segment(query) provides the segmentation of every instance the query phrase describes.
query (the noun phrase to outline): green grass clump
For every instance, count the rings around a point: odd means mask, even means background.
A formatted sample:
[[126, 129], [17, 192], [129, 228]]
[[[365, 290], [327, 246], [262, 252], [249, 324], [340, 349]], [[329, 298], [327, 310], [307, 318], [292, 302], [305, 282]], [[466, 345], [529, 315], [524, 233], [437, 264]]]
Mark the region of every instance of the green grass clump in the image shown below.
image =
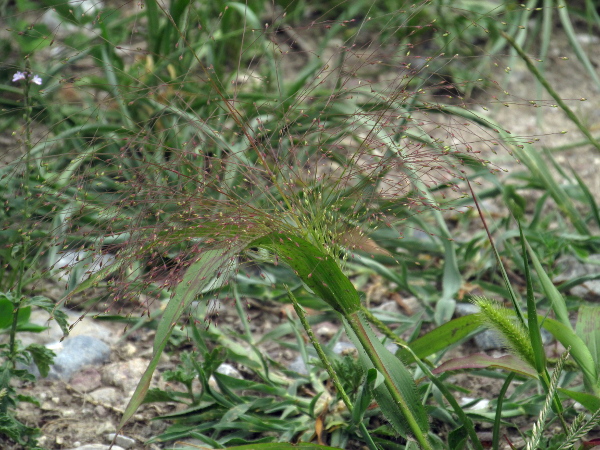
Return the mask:
[[[121, 429], [144, 402], [175, 401], [185, 404], [184, 412], [167, 416], [174, 424], [154, 440], [166, 442], [193, 436], [214, 449], [252, 443], [256, 448], [316, 441], [340, 448], [483, 448], [476, 422], [493, 422], [493, 448], [500, 446], [500, 426], [516, 415], [540, 416], [529, 443], [545, 442], [541, 432], [553, 413], [561, 421], [566, 443], [585, 436], [596, 419], [574, 421], [568, 398], [575, 399], [595, 415], [598, 408], [598, 334], [591, 325], [597, 309], [583, 303], [574, 328], [568, 316], [582, 301], [564, 297], [550, 279], [551, 266], [559, 254], [571, 252], [582, 258], [597, 251], [598, 243], [591, 230], [600, 223], [594, 198], [581, 178], [559, 169], [560, 183], [549, 169], [561, 167], [535, 150], [536, 137], [516, 137], [495, 121], [475, 99], [494, 87], [486, 62], [509, 45], [529, 63], [523, 25], [537, 19], [545, 30], [556, 5], [562, 20], [579, 9], [547, 1], [539, 12], [536, 4], [426, 1], [415, 5], [394, 3], [208, 2], [153, 1], [120, 6], [44, 2], [41, 9], [23, 2], [0, 4], [12, 39], [1, 42], [10, 55], [0, 73], [8, 82], [2, 85], [2, 131], [13, 137], [0, 169], [2, 290], [12, 306], [7, 360], [14, 376], [20, 318], [31, 305], [51, 310], [47, 301], [33, 295], [60, 274], [65, 295], [55, 304], [118, 316], [136, 328], [148, 323], [156, 327], [152, 358], [121, 420]], [[502, 395], [487, 411], [474, 411], [454, 398], [465, 389], [452, 384], [447, 372], [460, 370], [503, 381]], [[447, 352], [479, 331], [481, 319], [501, 333], [515, 356], [470, 355], [440, 363]], [[151, 380], [162, 353], [181, 342], [180, 320], [193, 315], [187, 329], [196, 351], [181, 355], [181, 365], [164, 377], [185, 387], [182, 393], [151, 389]], [[292, 317], [261, 338], [252, 333], [243, 306], [246, 299], [293, 305], [300, 322]], [[415, 315], [389, 314], [365, 306], [376, 280], [402, 297], [413, 296], [421, 309]], [[544, 327], [569, 349], [574, 363], [564, 362], [564, 372], [583, 373], [583, 392], [573, 377], [550, 376], [539, 327]], [[356, 355], [338, 357], [312, 333], [311, 326], [326, 320], [338, 322], [358, 350]], [[292, 373], [263, 353], [262, 343], [275, 339], [301, 353], [309, 374]], [[243, 331], [211, 326], [205, 299], [214, 296], [232, 300]], [[507, 206], [510, 211], [490, 225], [473, 215], [472, 185], [485, 184], [478, 196]], [[501, 147], [522, 163], [522, 170], [500, 177], [493, 157]], [[140, 294], [163, 304], [155, 320], [135, 318]], [[452, 319], [457, 300], [467, 297], [481, 306], [480, 315]], [[251, 378], [235, 379], [216, 370], [229, 360], [251, 372]], [[530, 64], [529, 69], [552, 96], [554, 92], [542, 73]], [[595, 142], [572, 110], [564, 104], [563, 111]], [[511, 302], [511, 310], [483, 298], [487, 296]], [[30, 442], [7, 428], [4, 433], [14, 441]], [[536, 191], [532, 213], [524, 194]], [[303, 340], [298, 324], [306, 331], [315, 353]], [[385, 346], [384, 339], [399, 345], [395, 353]], [[2, 399], [14, 399], [16, 391], [4, 390]], [[508, 395], [513, 379], [523, 385]], [[514, 279], [524, 277], [522, 296]], [[546, 309], [557, 317], [537, 316]], [[306, 307], [319, 312], [305, 318]]]

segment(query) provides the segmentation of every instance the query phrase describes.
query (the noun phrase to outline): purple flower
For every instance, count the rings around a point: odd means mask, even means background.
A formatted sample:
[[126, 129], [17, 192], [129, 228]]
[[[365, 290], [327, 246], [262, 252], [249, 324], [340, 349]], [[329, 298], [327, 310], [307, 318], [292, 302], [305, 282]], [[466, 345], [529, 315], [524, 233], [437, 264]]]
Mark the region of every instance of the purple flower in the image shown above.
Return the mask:
[[13, 77], [12, 82], [16, 82], [21, 80], [25, 80], [26, 78], [26, 73], [18, 71], [13, 75]]
[[23, 72], [18, 71], [13, 75], [12, 82], [17, 82], [23, 80], [29, 80], [29, 82], [39, 85], [43, 84], [42, 83], [42, 80], [40, 76], [32, 74], [33, 73]]

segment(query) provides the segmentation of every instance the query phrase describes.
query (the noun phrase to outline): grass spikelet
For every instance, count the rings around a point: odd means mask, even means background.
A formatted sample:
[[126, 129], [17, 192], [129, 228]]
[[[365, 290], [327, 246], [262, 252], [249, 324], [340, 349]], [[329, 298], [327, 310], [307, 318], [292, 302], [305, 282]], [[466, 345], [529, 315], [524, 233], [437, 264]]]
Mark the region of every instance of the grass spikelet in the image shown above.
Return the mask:
[[558, 383], [563, 366], [569, 355], [569, 348], [567, 351], [562, 354], [558, 361], [552, 376], [548, 392], [542, 409], [540, 412], [537, 422], [533, 425], [531, 438], [526, 445], [526, 450], [535, 450], [539, 448], [539, 443], [541, 439], [547, 415], [550, 411], [555, 393], [558, 386]]
[[533, 367], [535, 367], [535, 360], [533, 351], [527, 330], [521, 324], [516, 321], [514, 316], [508, 308], [505, 308], [496, 302], [482, 297], [477, 297], [472, 300], [472, 303], [479, 307], [480, 311], [479, 315], [484, 325], [498, 332], [505, 345], [513, 352]]
[[569, 449], [571, 448], [588, 433], [600, 423], [600, 408], [586, 421], [586, 414], [582, 413], [577, 416], [569, 428], [566, 440], [557, 450]]

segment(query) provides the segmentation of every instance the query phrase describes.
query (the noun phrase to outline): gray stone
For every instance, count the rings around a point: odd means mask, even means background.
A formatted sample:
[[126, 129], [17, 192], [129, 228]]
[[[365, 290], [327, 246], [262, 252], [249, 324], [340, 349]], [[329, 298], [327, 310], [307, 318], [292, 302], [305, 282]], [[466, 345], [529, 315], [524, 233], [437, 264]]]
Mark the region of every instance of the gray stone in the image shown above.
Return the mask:
[[[583, 263], [573, 256], [567, 255], [560, 257], [556, 263], [559, 274], [553, 278], [553, 283], [562, 283], [586, 275], [600, 275], [600, 254], [593, 254], [588, 257], [588, 263]], [[576, 286], [570, 289], [569, 292], [572, 295], [583, 298], [589, 301], [600, 301], [600, 279], [587, 281]]]
[[[110, 446], [109, 445], [99, 444], [86, 444], [84, 445], [70, 449], [71, 450], [109, 450]], [[122, 447], [117, 445], [113, 445], [115, 446], [112, 446], [112, 450], [126, 450]]]
[[134, 391], [138, 384], [148, 365], [148, 361], [142, 358], [135, 358], [128, 361], [112, 363], [104, 367], [103, 372], [103, 380], [106, 384], [110, 384], [123, 390], [127, 396]]
[[134, 439], [126, 436], [121, 435], [117, 435], [114, 433], [110, 433], [106, 435], [107, 440], [111, 442], [112, 442], [114, 438], [115, 445], [116, 444], [124, 448], [124, 449], [128, 449], [134, 446], [136, 442]]
[[299, 356], [291, 362], [288, 366], [288, 370], [296, 372], [302, 375], [306, 375], [308, 374], [308, 370], [301, 356]]
[[77, 392], [84, 393], [92, 391], [100, 387], [101, 385], [101, 377], [100, 373], [96, 368], [92, 367], [88, 367], [81, 370], [77, 372], [71, 377], [70, 384]]
[[458, 303], [457, 301], [455, 308], [455, 314], [460, 317], [467, 315], [479, 313], [479, 307], [471, 303]]
[[117, 405], [118, 401], [123, 397], [116, 388], [110, 387], [104, 387], [95, 390], [88, 394], [95, 402], [111, 405]]
[[402, 314], [402, 311], [398, 303], [398, 302], [392, 300], [390, 301], [385, 301], [379, 305], [373, 310], [378, 311], [385, 312], [387, 313]]
[[332, 349], [333, 352], [339, 355], [345, 354], [346, 352], [353, 351], [357, 348], [351, 343], [341, 341], [337, 341], [334, 345]]
[[[77, 323], [70, 332], [69, 337], [64, 342], [76, 336], [84, 335], [93, 336], [110, 345], [116, 343], [122, 333], [117, 327], [108, 327], [86, 315], [83, 319], [80, 319], [81, 314], [77, 314], [66, 310], [63, 310], [68, 316], [69, 323]], [[19, 333], [19, 338], [24, 346], [34, 343], [47, 346], [51, 344], [62, 349], [62, 345], [57, 344], [63, 336], [63, 332], [54, 320], [49, 320], [49, 314], [45, 311], [36, 309], [32, 311], [29, 321], [35, 324], [48, 327], [48, 329], [40, 333], [26, 332]]]
[[234, 367], [230, 364], [226, 363], [222, 363], [216, 370], [218, 373], [235, 378], [239, 379], [243, 379], [243, 377], [239, 371]]
[[478, 348], [482, 350], [490, 350], [501, 349], [505, 347], [504, 342], [496, 332], [492, 330], [486, 330], [474, 336], [474, 340]]
[[90, 336], [76, 336], [64, 341], [62, 345], [62, 350], [58, 351], [50, 370], [48, 378], [60, 379], [64, 381], [68, 381], [72, 375], [83, 367], [89, 365], [99, 365], [109, 360], [110, 356], [110, 347], [100, 340]]
[[600, 38], [597, 36], [591, 34], [583, 33], [576, 33], [575, 36], [576, 40], [583, 45], [589, 45], [596, 44], [600, 43]]

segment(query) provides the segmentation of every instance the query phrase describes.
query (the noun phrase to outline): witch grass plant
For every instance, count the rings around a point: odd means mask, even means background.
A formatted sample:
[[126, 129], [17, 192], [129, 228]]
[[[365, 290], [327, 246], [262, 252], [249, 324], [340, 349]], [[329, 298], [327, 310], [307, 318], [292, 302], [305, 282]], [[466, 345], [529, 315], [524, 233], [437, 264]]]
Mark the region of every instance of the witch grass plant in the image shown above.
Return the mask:
[[[464, 85], [432, 85], [433, 65], [446, 66], [457, 59], [443, 54], [422, 58], [411, 55], [420, 29], [443, 34], [430, 23], [406, 27], [430, 2], [416, 5], [412, 14], [371, 18], [361, 7], [341, 8], [337, 20], [310, 22], [316, 43], [301, 38], [276, 8], [263, 18], [249, 3], [147, 2], [122, 14], [108, 7], [93, 12], [52, 2], [54, 14], [76, 30], [71, 36], [55, 36], [61, 47], [44, 55], [48, 84], [27, 107], [47, 128], [47, 135], [28, 149], [26, 181], [33, 199], [25, 212], [6, 184], [2, 186], [4, 232], [15, 231], [15, 222], [23, 221], [48, 274], [75, 271], [74, 266], [60, 262], [65, 253], [83, 261], [76, 267], [89, 272], [84, 280], [69, 279], [61, 306], [81, 302], [81, 295], [101, 286], [101, 299], [84, 299], [85, 310], [131, 313], [141, 294], [165, 304], [156, 332], [152, 358], [123, 416], [121, 429], [146, 398], [154, 372], [175, 328], [194, 301], [228, 288], [238, 275], [253, 274], [263, 264], [288, 267], [304, 293], [335, 313], [359, 351], [359, 362], [367, 375], [363, 398], [353, 404], [332, 370], [328, 371], [366, 446], [378, 448], [363, 418], [373, 395], [390, 426], [413, 447], [433, 448], [435, 438], [431, 431], [423, 394], [413, 379], [412, 362], [434, 382], [461, 420], [460, 430], [475, 448], [482, 448], [471, 421], [445, 387], [421, 360], [464, 338], [478, 326], [470, 318], [442, 326], [453, 314], [454, 299], [462, 284], [452, 236], [443, 214], [463, 193], [459, 184], [472, 170], [489, 173], [497, 170], [484, 154], [498, 145], [497, 124], [470, 111], [465, 99], [455, 95], [458, 106], [439, 104], [439, 89], [452, 93]], [[391, 265], [405, 256], [402, 237], [417, 229], [430, 229], [421, 212], [432, 212], [435, 228], [427, 233], [444, 259], [441, 288], [430, 309], [439, 326], [434, 332], [407, 345], [362, 306], [359, 292], [343, 270], [354, 262], [392, 272], [371, 256], [378, 255]], [[28, 37], [39, 43], [27, 58], [33, 62], [43, 46], [57, 45], [41, 27], [28, 29]], [[368, 322], [404, 347], [405, 363], [384, 347]], [[0, 170], [7, 180], [19, 181], [15, 162]], [[363, 35], [363, 26], [381, 23], [381, 33]], [[114, 256], [98, 269], [84, 266], [107, 255]], [[524, 162], [542, 173], [539, 163], [531, 157]], [[301, 316], [302, 307], [290, 292], [290, 298]], [[400, 28], [404, 31], [402, 42], [393, 37]]]

